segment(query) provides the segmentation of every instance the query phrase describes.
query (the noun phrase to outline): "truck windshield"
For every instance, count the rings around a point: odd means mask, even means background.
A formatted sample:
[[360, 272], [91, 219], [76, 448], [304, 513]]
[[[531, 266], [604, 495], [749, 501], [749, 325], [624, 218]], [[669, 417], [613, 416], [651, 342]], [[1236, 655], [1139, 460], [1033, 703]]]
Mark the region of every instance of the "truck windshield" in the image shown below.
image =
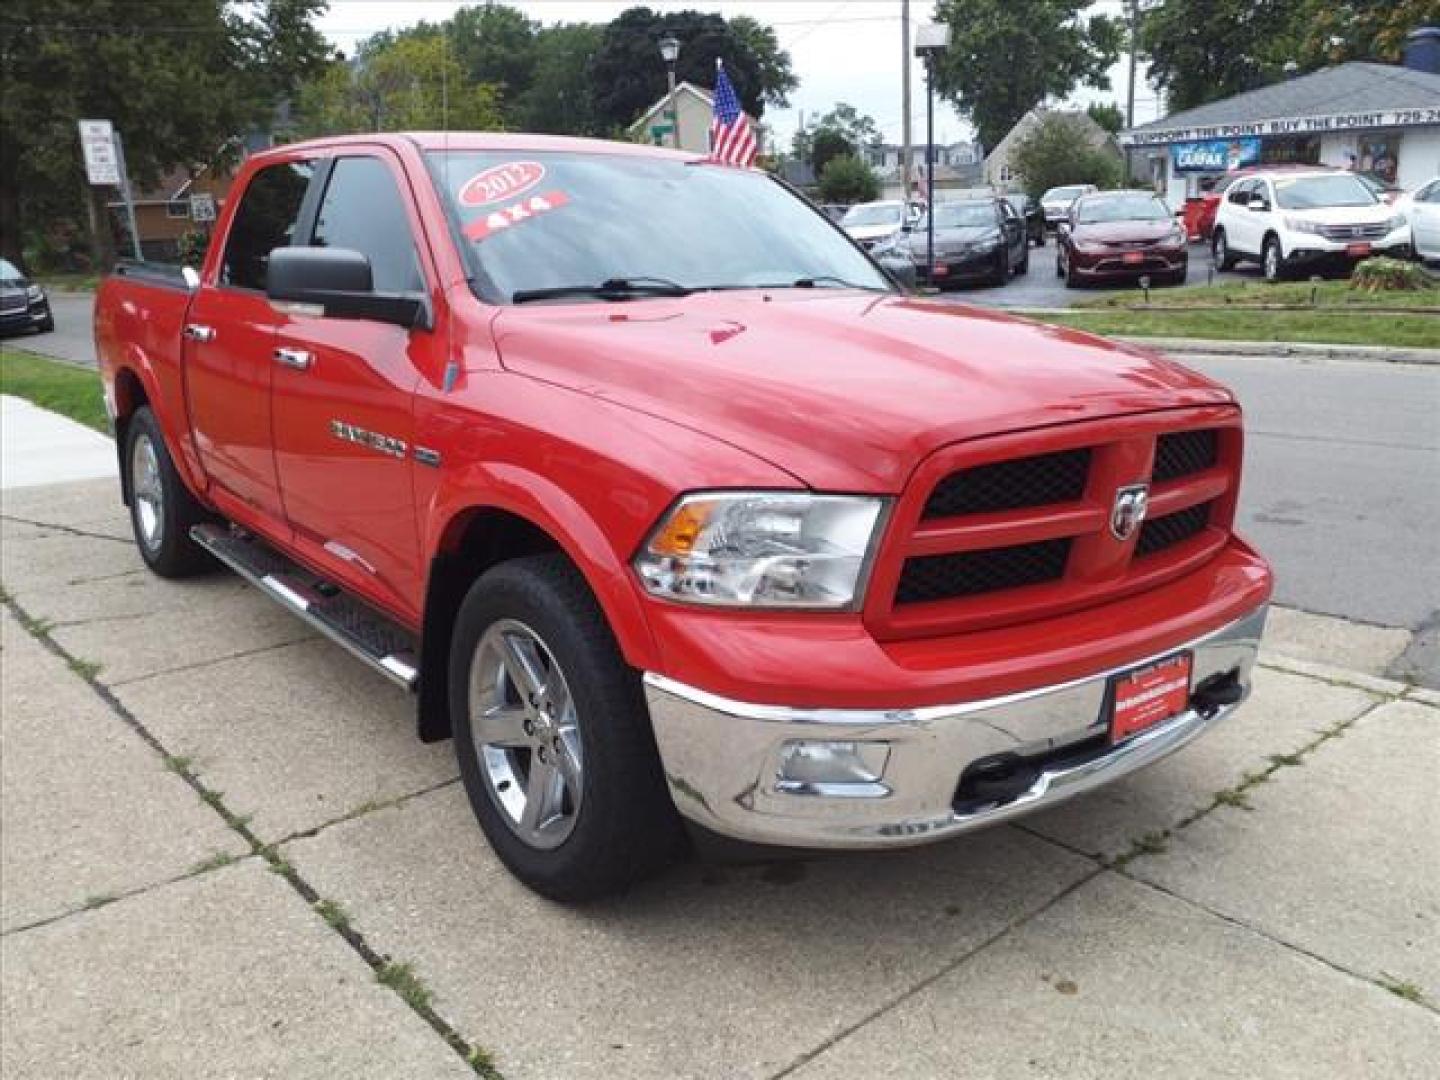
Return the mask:
[[428, 155], [469, 252], [479, 291], [488, 299], [506, 301], [562, 289], [571, 300], [612, 300], [655, 291], [599, 287], [614, 282], [664, 282], [668, 291], [758, 287], [854, 287], [891, 292], [889, 280], [818, 212], [763, 173], [698, 162], [617, 154], [477, 151], [436, 151]]

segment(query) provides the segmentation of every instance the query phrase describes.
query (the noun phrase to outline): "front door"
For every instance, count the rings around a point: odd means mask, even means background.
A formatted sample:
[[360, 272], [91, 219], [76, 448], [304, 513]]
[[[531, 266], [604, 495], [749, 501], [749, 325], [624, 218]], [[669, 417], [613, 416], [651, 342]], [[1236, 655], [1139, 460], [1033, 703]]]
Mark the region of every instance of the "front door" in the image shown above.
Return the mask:
[[210, 481], [269, 517], [283, 517], [271, 439], [271, 384], [277, 315], [264, 294], [269, 251], [292, 243], [313, 169], [310, 161], [298, 159], [264, 167], [246, 185], [213, 280], [203, 282], [188, 310], [183, 345], [188, 411], [197, 448]]
[[[345, 580], [368, 597], [402, 612], [413, 613], [422, 580], [413, 497], [413, 399], [422, 354], [437, 346], [439, 331], [413, 330], [374, 321], [290, 313], [278, 327], [273, 374], [274, 454], [287, 518], [298, 535], [324, 548]], [[398, 165], [385, 157], [360, 155], [336, 158], [326, 174], [311, 244], [356, 250], [369, 257], [376, 292], [413, 293], [425, 291], [412, 212]]]

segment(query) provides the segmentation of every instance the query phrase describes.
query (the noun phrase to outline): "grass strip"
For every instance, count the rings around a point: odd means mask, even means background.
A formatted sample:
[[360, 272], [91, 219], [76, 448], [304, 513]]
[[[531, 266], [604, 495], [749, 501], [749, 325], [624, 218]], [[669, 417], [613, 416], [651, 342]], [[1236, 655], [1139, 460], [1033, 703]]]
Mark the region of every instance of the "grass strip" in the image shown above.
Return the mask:
[[20, 397], [41, 407], [62, 414], [102, 433], [110, 434], [103, 402], [100, 377], [96, 371], [73, 366], [26, 351], [6, 347], [0, 351], [0, 393]]
[[1368, 314], [1362, 311], [1257, 311], [1232, 308], [1157, 312], [1086, 309], [1034, 315], [1041, 321], [1104, 335], [1115, 335], [1379, 346], [1407, 348], [1440, 348], [1440, 319], [1430, 315]]

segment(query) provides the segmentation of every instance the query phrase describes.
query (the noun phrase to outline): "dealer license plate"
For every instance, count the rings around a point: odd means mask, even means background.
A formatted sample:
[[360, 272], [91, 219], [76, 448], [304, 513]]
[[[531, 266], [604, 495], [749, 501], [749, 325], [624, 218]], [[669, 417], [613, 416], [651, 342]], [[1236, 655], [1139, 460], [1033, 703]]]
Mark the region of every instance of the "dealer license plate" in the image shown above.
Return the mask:
[[1354, 256], [1367, 256], [1371, 254], [1372, 246], [1370, 243], [1363, 242], [1348, 244], [1346, 251], [1347, 255]]
[[1139, 264], [1144, 262], [1144, 254], [1136, 251], [1131, 253], [1125, 253], [1122, 258], [1123, 264]]
[[1115, 676], [1112, 683], [1113, 710], [1110, 729], [1112, 742], [1118, 742], [1158, 724], [1183, 711], [1188, 706], [1192, 668], [1192, 654], [1185, 652]]

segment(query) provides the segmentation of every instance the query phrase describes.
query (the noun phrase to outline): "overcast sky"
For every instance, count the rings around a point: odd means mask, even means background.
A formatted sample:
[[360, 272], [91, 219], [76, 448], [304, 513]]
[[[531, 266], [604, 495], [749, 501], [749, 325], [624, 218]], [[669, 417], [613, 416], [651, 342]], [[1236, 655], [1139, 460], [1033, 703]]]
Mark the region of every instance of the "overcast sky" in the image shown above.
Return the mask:
[[[782, 47], [788, 51], [800, 85], [787, 110], [766, 109], [764, 119], [785, 146], [802, 113], [812, 118], [844, 100], [875, 119], [886, 141], [900, 142], [903, 117], [901, 98], [901, 0], [650, 0], [648, 7], [661, 11], [691, 8], [732, 16], [744, 13], [774, 28]], [[408, 0], [404, 4], [377, 0], [330, 0], [330, 9], [318, 23], [333, 43], [349, 52], [359, 40], [379, 30], [405, 26], [421, 20], [441, 21], [462, 5], [458, 0]], [[606, 22], [635, 3], [610, 0], [511, 0], [512, 4], [542, 23], [585, 21]], [[936, 118], [937, 142], [946, 143], [974, 137], [970, 126], [951, 109], [937, 101]], [[1124, 103], [1127, 65], [1123, 59], [1111, 72], [1111, 91], [1079, 90], [1070, 103], [1081, 105], [1097, 100]], [[913, 63], [912, 136], [917, 143], [924, 139], [925, 104], [922, 67]], [[1142, 82], [1137, 88], [1136, 123], [1144, 123], [1159, 116], [1155, 91]], [[934, 7], [924, 0], [912, 0], [912, 26], [928, 19]], [[1125, 0], [1101, 0], [1091, 6], [1094, 13], [1121, 14]]]

